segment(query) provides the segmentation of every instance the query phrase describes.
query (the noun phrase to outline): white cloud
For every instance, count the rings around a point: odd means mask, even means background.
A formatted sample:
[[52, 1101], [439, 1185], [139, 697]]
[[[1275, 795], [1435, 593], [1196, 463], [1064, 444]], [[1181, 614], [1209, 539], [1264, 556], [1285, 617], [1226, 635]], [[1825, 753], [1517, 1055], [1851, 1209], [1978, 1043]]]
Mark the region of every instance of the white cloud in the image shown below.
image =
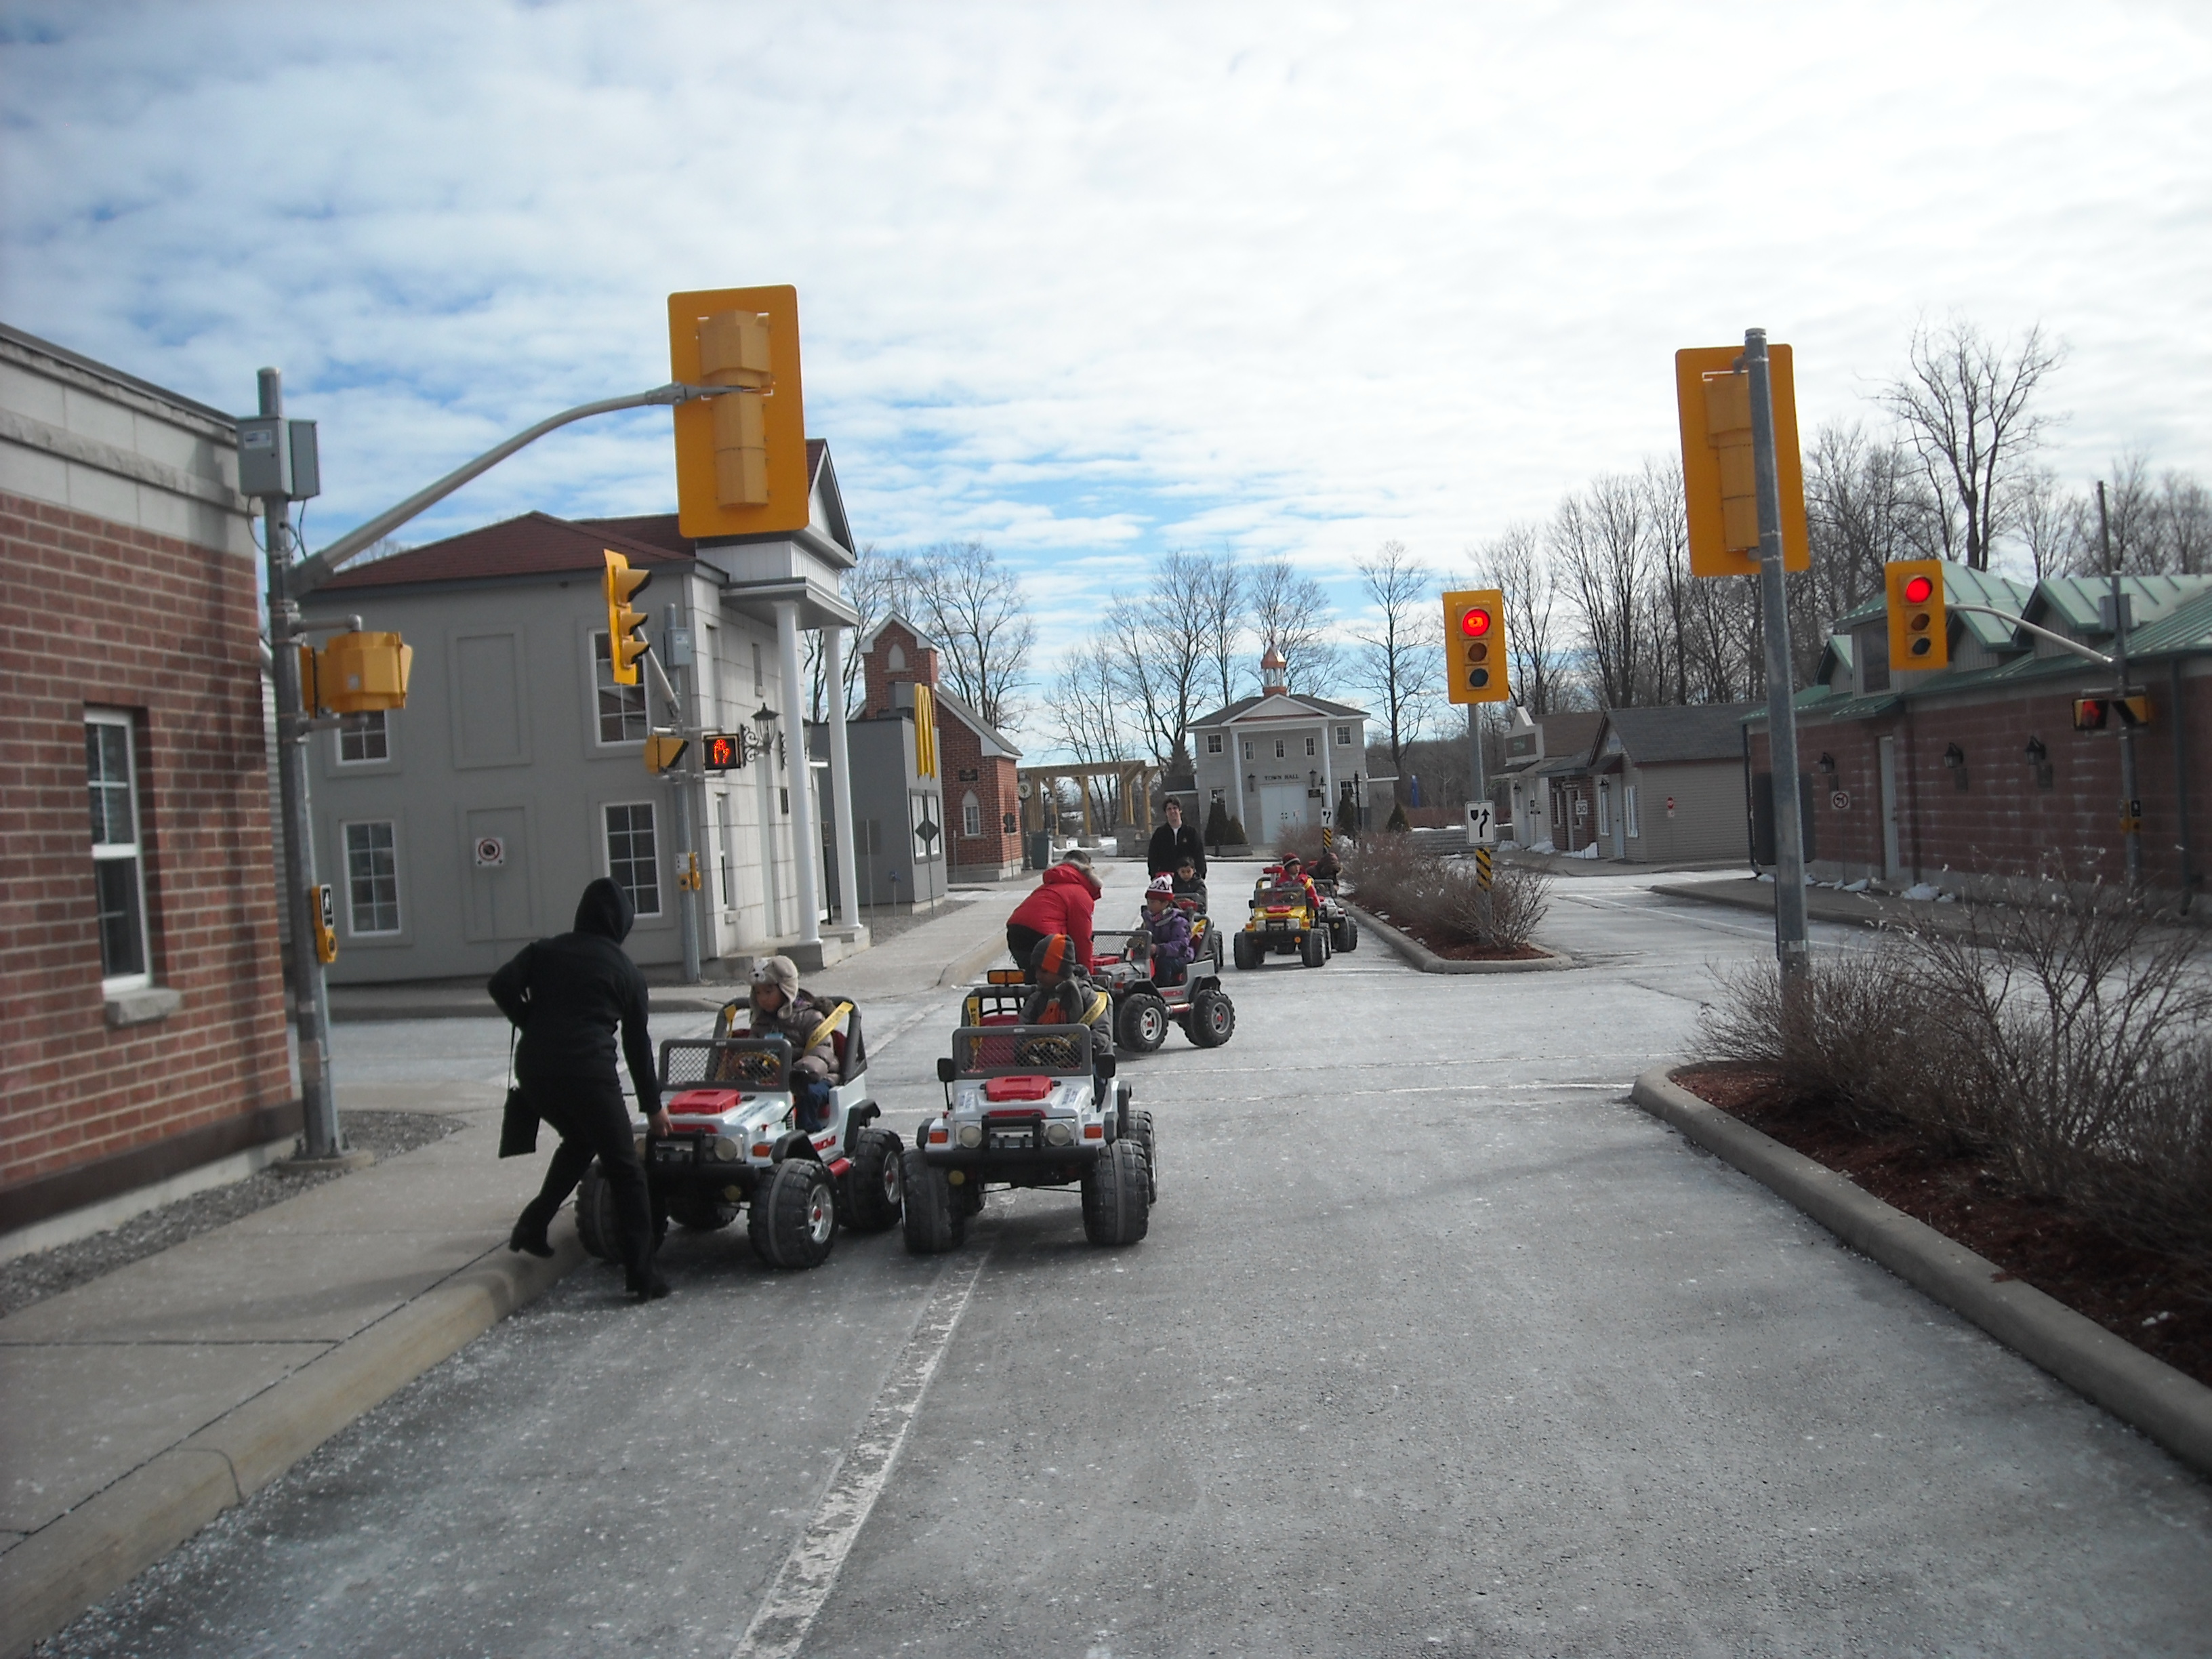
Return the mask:
[[[2000, 331], [2039, 321], [2073, 348], [2050, 398], [2070, 414], [2053, 462], [2084, 478], [2123, 446], [2211, 471], [2212, 25], [2202, 8], [1928, 4], [1842, 8], [511, 5], [7, 6], [0, 307], [9, 321], [213, 403], [245, 409], [260, 363], [284, 365], [293, 410], [322, 420], [328, 534], [556, 408], [665, 379], [663, 295], [681, 288], [788, 280], [801, 289], [811, 428], [832, 441], [858, 533], [890, 546], [981, 536], [1050, 582], [1127, 582], [1126, 556], [1175, 544], [1285, 552], [1324, 574], [1395, 535], [1436, 564], [1593, 475], [1673, 447], [1670, 352], [1762, 325], [1796, 347], [1802, 427], [1872, 415], [1863, 396], [1895, 367], [1915, 319], [1960, 309]], [[585, 514], [665, 507], [672, 491], [664, 415], [575, 428], [495, 471], [409, 533], [422, 537], [535, 507]], [[1048, 618], [1054, 643], [1083, 606]]]

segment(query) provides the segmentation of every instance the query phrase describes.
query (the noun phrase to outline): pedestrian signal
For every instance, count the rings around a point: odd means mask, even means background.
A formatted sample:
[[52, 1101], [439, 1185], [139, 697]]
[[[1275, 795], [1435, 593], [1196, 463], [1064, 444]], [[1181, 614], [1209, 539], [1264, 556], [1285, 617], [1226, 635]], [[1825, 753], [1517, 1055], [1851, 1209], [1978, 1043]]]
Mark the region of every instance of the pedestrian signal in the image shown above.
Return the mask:
[[607, 611], [609, 653], [614, 683], [625, 685], [638, 685], [640, 678], [637, 661], [649, 648], [649, 642], [639, 633], [646, 623], [645, 614], [631, 606], [630, 600], [651, 581], [650, 570], [632, 571], [624, 556], [603, 549], [605, 568], [603, 586]]
[[1933, 670], [1948, 665], [1948, 631], [1942, 561], [1932, 559], [1892, 561], [1884, 567], [1890, 664], [1893, 669]]
[[2146, 695], [2139, 694], [2124, 697], [2087, 697], [2073, 700], [2074, 729], [2085, 732], [2103, 731], [2116, 716], [2118, 725], [2131, 727], [2148, 726], [2151, 720], [2149, 700]]
[[748, 756], [747, 739], [744, 732], [707, 734], [702, 739], [702, 767], [708, 773], [724, 773], [742, 768], [746, 763]]
[[1455, 591], [1443, 594], [1446, 668], [1449, 701], [1456, 705], [1504, 702], [1510, 696], [1502, 589]]

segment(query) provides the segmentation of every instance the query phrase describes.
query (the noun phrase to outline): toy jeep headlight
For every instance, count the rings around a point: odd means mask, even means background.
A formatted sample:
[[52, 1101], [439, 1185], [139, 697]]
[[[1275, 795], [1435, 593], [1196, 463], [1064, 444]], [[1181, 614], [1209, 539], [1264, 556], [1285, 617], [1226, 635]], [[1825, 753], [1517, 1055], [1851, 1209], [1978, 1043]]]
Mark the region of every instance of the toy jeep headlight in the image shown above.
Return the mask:
[[740, 1155], [740, 1148], [736, 1141], [726, 1136], [718, 1136], [713, 1140], [711, 1149], [712, 1156], [715, 1160], [722, 1162], [733, 1162], [738, 1160]]
[[980, 1146], [982, 1139], [982, 1129], [980, 1124], [970, 1122], [959, 1125], [957, 1133], [957, 1144], [963, 1148], [972, 1149]]
[[1066, 1146], [1073, 1144], [1074, 1137], [1073, 1125], [1065, 1120], [1053, 1120], [1045, 1126], [1044, 1138], [1048, 1145], [1057, 1146]]

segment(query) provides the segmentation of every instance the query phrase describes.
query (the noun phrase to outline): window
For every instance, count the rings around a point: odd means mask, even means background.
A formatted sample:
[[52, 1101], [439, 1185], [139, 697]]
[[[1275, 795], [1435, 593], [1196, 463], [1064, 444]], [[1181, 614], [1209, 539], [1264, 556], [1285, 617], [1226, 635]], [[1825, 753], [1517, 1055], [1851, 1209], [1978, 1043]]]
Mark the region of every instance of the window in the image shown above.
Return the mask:
[[908, 665], [902, 646], [895, 641], [889, 643], [885, 660], [886, 671], [904, 671]]
[[1281, 759], [1286, 757], [1286, 745], [1285, 740], [1279, 738], [1275, 741], [1274, 747], [1275, 758]]
[[918, 863], [927, 862], [942, 855], [939, 797], [926, 792], [910, 793], [910, 822], [912, 828], [914, 860]]
[[1317, 740], [1312, 737], [1309, 737], [1304, 739], [1304, 753], [1309, 758], [1316, 756], [1317, 752]]
[[1340, 746], [1351, 746], [1351, 727], [1347, 726], [1338, 726], [1335, 729], [1335, 743]]
[[1249, 762], [1255, 758], [1255, 747], [1253, 742], [1249, 740], [1245, 740], [1243, 744], [1243, 757], [1245, 761]]
[[1206, 740], [1206, 753], [1218, 755], [1224, 751], [1224, 739], [1221, 734], [1208, 734]]
[[650, 802], [611, 805], [605, 807], [608, 876], [628, 893], [639, 916], [659, 915], [660, 908], [653, 809]]
[[962, 808], [963, 835], [966, 837], [980, 837], [983, 832], [979, 799], [974, 792], [968, 792], [963, 796]]
[[1611, 790], [1609, 781], [1601, 780], [1598, 786], [1597, 797], [1597, 833], [1601, 836], [1609, 835], [1611, 831]]
[[401, 928], [394, 825], [391, 821], [347, 823], [343, 827], [349, 912], [349, 930], [354, 936], [398, 933]]
[[1624, 817], [1626, 833], [1629, 838], [1640, 838], [1640, 823], [1638, 796], [1638, 785], [1626, 785], [1624, 790]]
[[1225, 791], [1221, 788], [1216, 787], [1210, 789], [1210, 802], [1216, 804], [1223, 803], [1225, 799]]
[[602, 630], [592, 635], [599, 739], [602, 744], [641, 742], [648, 736], [649, 723], [641, 676], [638, 685], [623, 685], [615, 683], [607, 634]]
[[343, 714], [337, 731], [337, 760], [342, 765], [386, 761], [390, 758], [389, 735], [386, 710]]
[[97, 916], [105, 990], [129, 989], [149, 982], [142, 853], [135, 783], [134, 732], [128, 714], [87, 712], [86, 753]]

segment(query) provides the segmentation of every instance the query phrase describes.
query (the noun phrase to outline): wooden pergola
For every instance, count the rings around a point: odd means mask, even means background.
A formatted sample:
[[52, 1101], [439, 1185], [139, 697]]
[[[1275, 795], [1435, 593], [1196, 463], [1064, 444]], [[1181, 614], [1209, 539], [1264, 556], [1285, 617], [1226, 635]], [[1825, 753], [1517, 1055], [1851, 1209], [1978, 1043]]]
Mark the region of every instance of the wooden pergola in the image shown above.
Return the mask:
[[[1120, 761], [1086, 764], [1052, 764], [1018, 768], [1018, 778], [1023, 787], [1022, 821], [1024, 830], [1058, 830], [1056, 804], [1047, 816], [1046, 801], [1057, 801], [1056, 784], [1062, 780], [1075, 781], [1080, 786], [1097, 777], [1114, 778], [1120, 782], [1122, 809], [1131, 826], [1148, 831], [1154, 827], [1154, 802], [1160, 791], [1162, 769], [1157, 763], [1141, 761]], [[1085, 836], [1095, 835], [1088, 787], [1079, 787]]]

